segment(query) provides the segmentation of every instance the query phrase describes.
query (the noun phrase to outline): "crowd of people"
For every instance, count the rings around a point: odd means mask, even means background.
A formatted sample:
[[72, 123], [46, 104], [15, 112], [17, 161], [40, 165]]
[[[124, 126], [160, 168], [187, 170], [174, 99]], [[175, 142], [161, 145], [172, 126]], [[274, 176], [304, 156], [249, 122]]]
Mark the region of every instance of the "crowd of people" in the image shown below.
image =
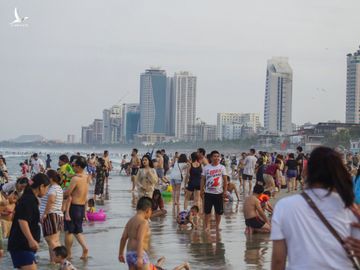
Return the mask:
[[[307, 155], [299, 145], [294, 153], [270, 153], [253, 149], [238, 155], [226, 155], [214, 150], [207, 154], [205, 149], [200, 148], [191, 153], [176, 153], [170, 158], [164, 149], [139, 156], [139, 150], [133, 148], [129, 162], [123, 157], [120, 172], [131, 177], [131, 191], [136, 199], [136, 213], [128, 222], [121, 237], [118, 257], [120, 262], [127, 263], [129, 269], [163, 269], [164, 257], [153, 265], [148, 255], [150, 232], [149, 220], [156, 217], [166, 218], [168, 213], [165, 208], [163, 196], [172, 196], [172, 202], [177, 210], [175, 219], [180, 229], [203, 230], [207, 233], [220, 231], [224, 206], [236, 200], [243, 200], [243, 212], [247, 234], [258, 233], [269, 233], [273, 243], [272, 269], [285, 269], [287, 263], [289, 269], [360, 269], [356, 258], [360, 257], [360, 240], [353, 232], [360, 229], [360, 212], [357, 206], [360, 201], [360, 180], [359, 155], [344, 154], [326, 147], [319, 147]], [[60, 263], [60, 269], [76, 269], [71, 263], [73, 238], [77, 240], [82, 249], [81, 259], [87, 260], [89, 250], [83, 231], [83, 223], [87, 218], [87, 211], [94, 212], [96, 203], [104, 198], [110, 171], [114, 168], [107, 150], [102, 154], [82, 155], [78, 152], [70, 157], [64, 154], [59, 156], [57, 169], [53, 169], [51, 156], [47, 155], [45, 163], [35, 152], [30, 159], [20, 163], [21, 177], [11, 182], [5, 158], [0, 155], [0, 256], [3, 256], [2, 238], [8, 238], [8, 250], [15, 268], [24, 269], [37, 269], [35, 257], [42, 234], [48, 246], [50, 264]], [[190, 269], [190, 265], [185, 262], [173, 269]], [[305, 252], [307, 260], [297, 255]], [[279, 199], [274, 206], [270, 203]], [[65, 233], [61, 242], [61, 232]]]

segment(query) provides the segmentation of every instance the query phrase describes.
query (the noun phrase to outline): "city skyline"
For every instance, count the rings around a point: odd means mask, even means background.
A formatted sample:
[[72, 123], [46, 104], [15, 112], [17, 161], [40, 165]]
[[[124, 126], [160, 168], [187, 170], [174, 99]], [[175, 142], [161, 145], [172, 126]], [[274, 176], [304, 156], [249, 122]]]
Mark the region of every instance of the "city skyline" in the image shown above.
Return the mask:
[[[75, 134], [79, 137], [78, 127], [91, 122], [95, 117], [100, 117], [103, 109], [128, 92], [125, 102], [129, 103], [138, 102], [138, 74], [150, 65], [160, 65], [170, 73], [181, 70], [191, 70], [199, 79], [197, 90], [198, 101], [197, 116], [209, 123], [216, 123], [216, 114], [211, 111], [247, 112], [259, 112], [262, 120], [265, 80], [264, 76], [266, 60], [274, 56], [287, 56], [294, 71], [293, 95], [293, 122], [298, 124], [331, 120], [345, 121], [346, 79], [346, 55], [358, 49], [359, 41], [356, 26], [360, 21], [357, 11], [360, 6], [360, 1], [349, 0], [346, 5], [341, 1], [287, 1], [283, 0], [246, 2], [230, 0], [225, 3], [209, 0], [172, 2], [156, 1], [109, 1], [106, 6], [98, 1], [68, 1], [52, 3], [32, 1], [23, 2], [17, 6], [29, 19], [26, 28], [10, 27], [9, 22], [13, 21], [14, 1], [1, 1], [0, 16], [0, 33], [3, 37], [0, 70], [0, 90], [3, 94], [0, 112], [3, 116], [0, 140], [12, 138], [22, 134], [39, 134], [52, 139], [65, 139], [67, 134]], [[64, 118], [71, 118], [65, 125], [59, 125]], [[278, 9], [282, 11], [281, 16], [276, 16]]]

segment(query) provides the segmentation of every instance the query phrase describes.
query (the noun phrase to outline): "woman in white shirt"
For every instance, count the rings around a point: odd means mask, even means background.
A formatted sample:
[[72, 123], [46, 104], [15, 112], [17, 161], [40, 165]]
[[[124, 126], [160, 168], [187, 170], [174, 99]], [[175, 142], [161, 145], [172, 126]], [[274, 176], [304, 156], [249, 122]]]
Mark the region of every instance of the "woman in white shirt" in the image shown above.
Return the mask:
[[184, 178], [187, 177], [187, 161], [188, 163], [187, 157], [185, 154], [181, 154], [176, 162], [175, 162], [173, 167], [170, 173], [171, 185], [172, 185], [173, 193], [174, 204], [176, 205], [180, 205], [180, 196], [181, 184]]
[[152, 198], [155, 187], [158, 182], [158, 177], [152, 161], [149, 155], [144, 155], [141, 160], [141, 166], [137, 173], [135, 181], [137, 188], [139, 198], [143, 197], [144, 196], [151, 198]]
[[[296, 194], [282, 199], [276, 204], [272, 221], [271, 239], [273, 240], [272, 269], [276, 270], [289, 269], [293, 270], [314, 269], [353, 269], [353, 265], [346, 252], [343, 247], [320, 219], [314, 211], [300, 194]], [[351, 235], [351, 223], [356, 222], [358, 220], [350, 209], [354, 202], [354, 196], [351, 177], [343, 163], [339, 154], [332, 149], [325, 147], [319, 147], [312, 152], [308, 163], [307, 171], [308, 175], [307, 180], [307, 187], [305, 192], [313, 201], [317, 207], [340, 236], [344, 239]]]
[[63, 191], [60, 185], [61, 181], [61, 178], [57, 171], [53, 170], [48, 170], [46, 173], [50, 180], [50, 186], [46, 195], [41, 199], [40, 210], [40, 214], [43, 234], [49, 248], [50, 262], [54, 264], [54, 258], [53, 249], [58, 246], [60, 246], [60, 233], [63, 229], [63, 214], [62, 210], [63, 196]]

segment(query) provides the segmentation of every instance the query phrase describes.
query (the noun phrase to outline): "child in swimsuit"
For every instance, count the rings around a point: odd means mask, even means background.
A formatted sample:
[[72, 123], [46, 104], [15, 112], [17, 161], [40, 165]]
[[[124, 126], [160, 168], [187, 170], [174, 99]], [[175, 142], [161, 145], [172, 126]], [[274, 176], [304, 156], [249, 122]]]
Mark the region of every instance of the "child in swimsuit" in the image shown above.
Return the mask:
[[[146, 252], [149, 247], [149, 240], [150, 236], [149, 219], [152, 213], [152, 200], [147, 197], [141, 197], [138, 202], [136, 207], [137, 213], [130, 219], [126, 225], [121, 238], [119, 252], [119, 261], [123, 263], [127, 262], [129, 269], [149, 269], [150, 265], [149, 257]], [[124, 251], [126, 245], [127, 247], [126, 258], [124, 255]], [[141, 242], [142, 249], [138, 251], [138, 246]]]
[[186, 226], [191, 223], [191, 227], [197, 227], [197, 222], [199, 211], [199, 207], [195, 205], [191, 207], [190, 211], [181, 211], [178, 215], [177, 219], [177, 223], [181, 226]]
[[88, 207], [87, 212], [91, 213], [95, 213], [96, 211], [95, 203], [94, 199], [89, 199], [88, 202]]
[[55, 263], [59, 263], [60, 265], [60, 266], [59, 270], [78, 270], [66, 259], [68, 255], [68, 254], [67, 250], [65, 246], [59, 246], [55, 248], [54, 247], [53, 251], [55, 255], [54, 259]]

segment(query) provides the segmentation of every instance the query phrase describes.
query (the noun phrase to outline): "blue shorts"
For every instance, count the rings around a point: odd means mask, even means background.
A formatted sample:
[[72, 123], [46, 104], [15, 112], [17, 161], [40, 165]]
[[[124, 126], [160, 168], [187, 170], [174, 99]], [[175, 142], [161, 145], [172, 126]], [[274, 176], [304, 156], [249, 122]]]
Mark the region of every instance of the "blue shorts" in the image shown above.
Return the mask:
[[88, 174], [96, 174], [96, 168], [91, 166], [87, 166], [87, 170]]
[[10, 253], [12, 260], [14, 268], [20, 268], [24, 266], [32, 265], [32, 264], [36, 263], [35, 254], [35, 252], [31, 251], [25, 251], [21, 250], [23, 251], [10, 251]]
[[177, 185], [181, 185], [182, 181], [180, 178], [180, 180], [178, 179], [171, 179], [171, 185], [175, 185], [173, 186]]
[[297, 176], [297, 170], [288, 170], [286, 174], [288, 175], [285, 175], [289, 178], [296, 178]]
[[[127, 251], [126, 254], [126, 260], [129, 267], [133, 266], [137, 266], [137, 252], [135, 251]], [[143, 265], [146, 265], [150, 263], [149, 257], [145, 251], [143, 251]]]

